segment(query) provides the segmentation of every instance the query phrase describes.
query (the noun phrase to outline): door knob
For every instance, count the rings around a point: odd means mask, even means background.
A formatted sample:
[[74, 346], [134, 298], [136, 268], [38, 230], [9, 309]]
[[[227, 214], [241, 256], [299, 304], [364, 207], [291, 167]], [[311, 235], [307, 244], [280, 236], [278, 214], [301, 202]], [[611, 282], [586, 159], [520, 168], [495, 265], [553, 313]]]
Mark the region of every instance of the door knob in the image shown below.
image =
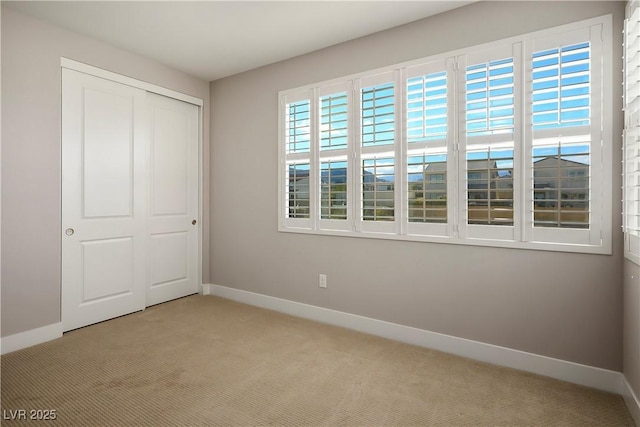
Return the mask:
[[197, 222], [194, 218], [192, 221], [192, 225], [196, 225]]
[[68, 228], [65, 230], [65, 234], [68, 236], [72, 236], [74, 233], [75, 232], [73, 228]]

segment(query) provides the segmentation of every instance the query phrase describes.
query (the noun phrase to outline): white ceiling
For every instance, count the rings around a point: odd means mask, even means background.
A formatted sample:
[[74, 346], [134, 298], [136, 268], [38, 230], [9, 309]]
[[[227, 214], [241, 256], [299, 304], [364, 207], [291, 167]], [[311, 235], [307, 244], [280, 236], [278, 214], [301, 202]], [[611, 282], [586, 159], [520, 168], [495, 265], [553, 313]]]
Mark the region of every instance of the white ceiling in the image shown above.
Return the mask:
[[463, 6], [474, 1], [422, 1], [115, 1], [2, 1], [3, 5], [150, 58], [208, 81], [276, 62]]

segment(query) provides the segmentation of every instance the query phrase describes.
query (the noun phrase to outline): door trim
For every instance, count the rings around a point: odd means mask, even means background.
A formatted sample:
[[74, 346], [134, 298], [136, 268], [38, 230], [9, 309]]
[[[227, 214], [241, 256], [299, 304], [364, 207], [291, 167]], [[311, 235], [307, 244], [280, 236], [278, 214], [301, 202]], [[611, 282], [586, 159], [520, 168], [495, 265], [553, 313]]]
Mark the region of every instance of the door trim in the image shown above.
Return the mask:
[[[71, 59], [64, 57], [60, 57], [60, 61], [61, 69], [65, 68], [126, 85], [195, 105], [198, 107], [198, 211], [198, 220], [200, 223], [198, 227], [197, 236], [198, 241], [197, 246], [197, 280], [199, 293], [203, 295], [204, 289], [202, 283], [202, 268], [203, 262], [202, 258], [203, 250], [203, 220], [204, 162], [203, 155], [204, 151], [203, 142], [203, 107], [204, 103], [203, 99], [147, 82], [113, 72]], [[61, 290], [60, 312], [62, 317], [62, 288]], [[62, 230], [62, 224], [60, 224], [60, 234]], [[60, 152], [60, 161], [62, 158], [62, 152]], [[62, 166], [60, 172], [62, 177]], [[59, 261], [62, 262], [62, 255]], [[61, 286], [63, 285], [61, 276]]]
[[179, 100], [202, 107], [203, 105], [203, 100], [199, 98], [166, 88], [143, 81], [109, 71], [67, 58], [61, 56], [61, 67], [70, 69], [123, 84], [147, 91], [155, 93]]

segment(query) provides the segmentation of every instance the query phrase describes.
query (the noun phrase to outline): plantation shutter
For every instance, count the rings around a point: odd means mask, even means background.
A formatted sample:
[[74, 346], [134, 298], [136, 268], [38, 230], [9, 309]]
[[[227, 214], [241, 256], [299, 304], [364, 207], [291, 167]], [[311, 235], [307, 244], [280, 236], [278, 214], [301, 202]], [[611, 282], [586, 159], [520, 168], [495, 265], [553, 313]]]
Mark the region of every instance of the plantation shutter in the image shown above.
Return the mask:
[[320, 196], [320, 213], [318, 223], [319, 229], [351, 231], [352, 208], [353, 200], [350, 188], [353, 165], [349, 155], [352, 135], [351, 110], [350, 106], [352, 102], [352, 81], [347, 81], [318, 88], [318, 134], [319, 145], [317, 154], [319, 167]]
[[624, 142], [624, 183], [623, 226], [625, 234], [625, 252], [628, 257], [640, 264], [640, 2], [635, 0], [627, 2], [625, 17], [624, 42]]
[[396, 226], [398, 199], [396, 175], [398, 168], [396, 152], [400, 149], [397, 143], [397, 95], [396, 73], [389, 72], [380, 74], [364, 77], [359, 80], [359, 149], [357, 158], [361, 191], [359, 193], [359, 221], [357, 225], [364, 231], [390, 233], [397, 232]]
[[[587, 253], [611, 253], [613, 160], [615, 99], [612, 94], [612, 17], [607, 15], [464, 49], [279, 92], [279, 231], [437, 242]], [[640, 184], [639, 77], [638, 0], [628, 3], [625, 31], [624, 229], [626, 254], [640, 253]]]
[[312, 228], [312, 223], [314, 205], [313, 200], [314, 182], [312, 178], [315, 169], [312, 160], [312, 146], [313, 112], [312, 95], [311, 91], [302, 91], [298, 93], [289, 94], [281, 100], [281, 108], [283, 108], [284, 126], [284, 139], [281, 149], [285, 154], [281, 156], [280, 183], [281, 198], [280, 217], [284, 226], [296, 228]]
[[463, 136], [460, 140], [459, 170], [464, 171], [459, 183], [460, 236], [470, 238], [484, 238], [498, 240], [515, 240], [516, 232], [515, 226], [518, 192], [516, 178], [519, 171], [513, 167], [520, 150], [519, 135], [515, 130], [518, 125], [520, 89], [521, 42], [503, 47], [458, 57], [460, 97], [463, 101], [460, 106], [459, 134]]
[[454, 58], [442, 60], [407, 68], [405, 72], [406, 84], [405, 102], [406, 162], [406, 202], [405, 211], [402, 216], [406, 221], [403, 225], [408, 235], [454, 236], [454, 211], [456, 172], [454, 157], [449, 154], [453, 150], [454, 137], [453, 102], [455, 77]]
[[526, 75], [529, 86], [527, 105], [525, 164], [527, 175], [525, 182], [525, 232], [527, 240], [555, 243], [568, 242], [576, 244], [593, 245], [601, 243], [603, 215], [602, 204], [603, 178], [605, 171], [602, 165], [603, 158], [602, 109], [602, 25], [594, 26], [533, 40], [525, 55], [527, 63]]

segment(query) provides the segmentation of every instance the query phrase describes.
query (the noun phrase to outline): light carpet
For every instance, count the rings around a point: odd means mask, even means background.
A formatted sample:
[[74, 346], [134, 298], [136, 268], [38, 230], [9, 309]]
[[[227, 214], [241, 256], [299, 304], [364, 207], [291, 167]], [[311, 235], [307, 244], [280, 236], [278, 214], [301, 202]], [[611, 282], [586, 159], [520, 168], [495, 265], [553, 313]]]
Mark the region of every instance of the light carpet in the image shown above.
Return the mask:
[[[63, 338], [1, 356], [2, 425], [141, 426], [203, 425], [244, 426], [265, 425], [296, 426], [634, 426], [621, 397], [552, 379], [475, 361], [233, 302], [213, 296], [193, 296], [152, 307], [146, 310], [64, 334]], [[19, 410], [55, 410], [56, 421], [7, 420]]]

